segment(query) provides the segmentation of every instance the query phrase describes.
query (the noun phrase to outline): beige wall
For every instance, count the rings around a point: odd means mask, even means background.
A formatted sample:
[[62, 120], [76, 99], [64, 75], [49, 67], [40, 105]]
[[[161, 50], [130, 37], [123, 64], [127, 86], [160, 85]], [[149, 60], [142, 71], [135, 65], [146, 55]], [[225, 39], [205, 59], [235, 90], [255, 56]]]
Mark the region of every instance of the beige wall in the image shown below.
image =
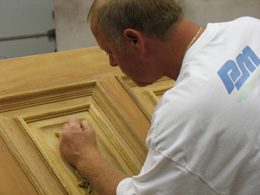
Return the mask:
[[260, 0], [180, 0], [184, 9], [185, 14], [191, 19], [202, 25], [205, 25], [210, 22], [219, 22], [231, 20], [242, 16], [251, 16], [256, 17], [260, 19]]
[[[91, 5], [94, 0], [54, 0], [54, 7], [56, 18], [56, 22], [55, 22], [57, 34], [57, 44], [58, 50], [68, 50], [77, 48], [88, 47], [96, 46], [96, 43], [91, 33], [86, 21], [87, 12]], [[218, 22], [230, 20], [242, 16], [252, 16], [260, 18], [260, 0], [179, 0], [183, 6], [185, 15], [196, 22], [200, 24], [205, 26], [208, 22]]]
[[65, 50], [87, 47], [95, 46], [96, 43], [87, 23], [87, 14], [90, 7], [93, 1], [94, 0], [54, 0], [55, 23], [57, 42], [57, 47], [58, 51]]

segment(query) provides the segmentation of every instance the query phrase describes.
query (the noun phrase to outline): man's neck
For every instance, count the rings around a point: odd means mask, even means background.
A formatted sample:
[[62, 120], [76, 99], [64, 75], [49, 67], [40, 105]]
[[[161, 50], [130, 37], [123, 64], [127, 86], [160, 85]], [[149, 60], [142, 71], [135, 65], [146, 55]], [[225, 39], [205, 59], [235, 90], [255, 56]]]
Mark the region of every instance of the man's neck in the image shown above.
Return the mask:
[[157, 47], [158, 56], [160, 56], [161, 65], [162, 63], [164, 69], [165, 75], [175, 80], [176, 80], [179, 74], [185, 53], [187, 48], [192, 41], [194, 41], [193, 43], [195, 42], [200, 35], [202, 31], [199, 33], [200, 26], [187, 19], [183, 17], [172, 28], [170, 32], [168, 40], [166, 41], [161, 42], [161, 45]]

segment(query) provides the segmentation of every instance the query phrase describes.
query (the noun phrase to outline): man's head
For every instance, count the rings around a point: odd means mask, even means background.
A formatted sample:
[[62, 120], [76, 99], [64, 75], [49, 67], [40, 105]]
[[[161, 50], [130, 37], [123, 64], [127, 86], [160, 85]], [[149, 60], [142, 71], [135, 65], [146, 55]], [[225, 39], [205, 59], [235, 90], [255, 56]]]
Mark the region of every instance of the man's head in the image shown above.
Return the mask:
[[115, 65], [119, 64], [120, 68], [129, 76], [134, 80], [138, 82], [145, 82], [149, 83], [154, 81], [157, 77], [161, 77], [163, 73], [158, 70], [158, 67], [153, 66], [148, 60], [149, 56], [147, 53], [148, 40], [153, 40], [166, 41], [168, 37], [168, 33], [173, 25], [175, 24], [182, 15], [182, 9], [175, 0], [99, 0], [95, 0], [89, 12], [88, 19], [90, 22], [92, 31], [100, 47], [108, 53], [111, 65]]
[[182, 14], [182, 10], [180, 6], [176, 0], [95, 0], [89, 12], [88, 18], [90, 22], [95, 21], [106, 38], [110, 38], [114, 41], [118, 41], [123, 39], [123, 31], [127, 28], [132, 28], [136, 30], [140, 31], [149, 36], [163, 40], [167, 38], [167, 32], [171, 27], [179, 18]]

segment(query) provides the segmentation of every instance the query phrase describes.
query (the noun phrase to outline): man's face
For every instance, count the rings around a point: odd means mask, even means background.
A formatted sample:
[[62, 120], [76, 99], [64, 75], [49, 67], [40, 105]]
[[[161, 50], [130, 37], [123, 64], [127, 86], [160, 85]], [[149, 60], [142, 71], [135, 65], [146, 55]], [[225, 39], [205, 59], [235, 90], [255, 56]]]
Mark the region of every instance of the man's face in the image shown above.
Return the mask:
[[161, 77], [162, 76], [157, 74], [159, 73], [157, 69], [157, 68], [146, 55], [142, 54], [136, 50], [129, 44], [128, 45], [127, 41], [123, 47], [119, 47], [119, 43], [117, 44], [115, 43], [111, 40], [107, 40], [98, 30], [98, 29], [92, 26], [92, 31], [101, 49], [105, 51], [107, 54], [109, 58], [109, 62], [111, 66], [119, 66], [121, 70], [139, 85], [145, 85], [150, 84]]

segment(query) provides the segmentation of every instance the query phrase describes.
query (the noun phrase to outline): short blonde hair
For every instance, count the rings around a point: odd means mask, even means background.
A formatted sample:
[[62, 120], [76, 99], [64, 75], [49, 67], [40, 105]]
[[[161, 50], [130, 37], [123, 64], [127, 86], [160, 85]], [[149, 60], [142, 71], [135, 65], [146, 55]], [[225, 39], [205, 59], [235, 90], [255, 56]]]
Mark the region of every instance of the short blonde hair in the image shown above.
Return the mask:
[[122, 40], [123, 35], [123, 31], [127, 28], [132, 28], [140, 31], [149, 36], [157, 38], [162, 40], [166, 38], [167, 33], [174, 23], [176, 23], [183, 14], [182, 9], [178, 2], [175, 0], [94, 0], [94, 1], [88, 15], [88, 21], [92, 22], [94, 18], [98, 27], [106, 38], [110, 39], [114, 41], [118, 41]]

